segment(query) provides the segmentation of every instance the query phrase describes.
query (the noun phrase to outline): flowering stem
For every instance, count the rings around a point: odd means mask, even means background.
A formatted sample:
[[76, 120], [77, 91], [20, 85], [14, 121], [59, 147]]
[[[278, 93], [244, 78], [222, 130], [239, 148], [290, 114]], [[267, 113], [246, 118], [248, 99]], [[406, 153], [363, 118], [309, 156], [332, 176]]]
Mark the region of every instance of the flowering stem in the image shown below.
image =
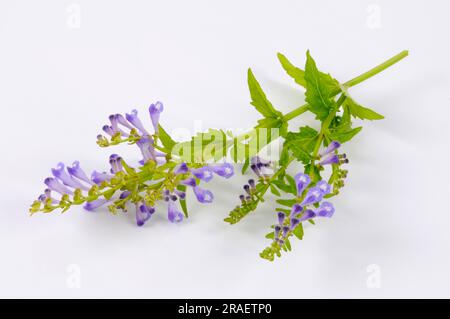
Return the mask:
[[[352, 87], [368, 79], [381, 72], [408, 56], [409, 53], [406, 49], [398, 54], [378, 65], [366, 72], [348, 81], [343, 84], [346, 88]], [[309, 110], [309, 104], [305, 104], [284, 115], [284, 120], [288, 121], [300, 115]], [[333, 97], [334, 96], [340, 93], [339, 91], [333, 93]]]

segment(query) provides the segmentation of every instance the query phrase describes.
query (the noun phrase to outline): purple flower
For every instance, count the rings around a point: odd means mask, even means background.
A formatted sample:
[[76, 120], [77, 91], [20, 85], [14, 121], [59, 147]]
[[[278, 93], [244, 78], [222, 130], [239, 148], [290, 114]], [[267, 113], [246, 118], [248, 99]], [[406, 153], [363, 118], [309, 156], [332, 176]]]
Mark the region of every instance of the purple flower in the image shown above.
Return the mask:
[[152, 124], [154, 128], [154, 131], [157, 135], [158, 133], [158, 127], [160, 115], [164, 108], [162, 103], [158, 101], [154, 104], [151, 104], [149, 107], [149, 111], [151, 119]]
[[111, 115], [110, 114], [109, 119], [111, 123], [111, 127], [114, 133], [120, 132], [122, 136], [129, 136], [129, 134], [125, 132], [121, 129], [119, 128], [118, 123], [118, 114], [114, 114], [116, 115]]
[[119, 199], [124, 199], [128, 197], [131, 193], [130, 191], [124, 191], [120, 194]]
[[154, 207], [149, 206], [143, 203], [137, 203], [136, 206], [136, 222], [138, 226], [143, 226], [147, 220], [149, 220], [152, 215], [155, 211]]
[[250, 163], [251, 163], [250, 167], [257, 176], [260, 177], [267, 176], [273, 173], [273, 171], [271, 168], [271, 162], [263, 159], [258, 156], [255, 156], [251, 158]]
[[210, 169], [216, 174], [222, 177], [226, 178], [230, 178], [234, 173], [234, 166], [229, 163], [223, 163], [221, 164], [209, 165]]
[[309, 175], [302, 173], [298, 173], [294, 178], [296, 183], [297, 189], [297, 194], [299, 197], [302, 193], [307, 187], [310, 184], [311, 180]]
[[329, 184], [325, 181], [321, 180], [322, 181], [317, 182], [316, 187], [317, 187], [323, 191], [324, 195], [326, 195], [330, 193], [331, 189], [331, 185]]
[[108, 125], [104, 125], [102, 128], [103, 131], [108, 134], [108, 135], [113, 136], [115, 132], [113, 128], [114, 127], [112, 127]]
[[318, 164], [322, 166], [330, 164], [339, 164], [339, 156], [336, 154], [329, 154], [325, 156]]
[[335, 210], [333, 205], [329, 202], [322, 202], [320, 206], [316, 211], [316, 215], [318, 216], [325, 217], [329, 217], [329, 218], [333, 216]]
[[291, 212], [291, 216], [294, 217], [298, 214], [302, 212], [303, 208], [300, 204], [294, 204], [292, 207]]
[[190, 177], [185, 180], [181, 181], [181, 183], [188, 186], [195, 187], [197, 183], [196, 182], [195, 178]]
[[56, 179], [51, 177], [49, 177], [45, 179], [44, 182], [50, 190], [55, 191], [61, 194], [61, 195], [68, 194], [73, 194], [73, 192], [68, 188], [62, 184]]
[[94, 170], [91, 176], [92, 181], [96, 184], [101, 184], [102, 182], [111, 180], [114, 176], [106, 173], [101, 173]]
[[107, 203], [107, 200], [103, 198], [99, 198], [101, 199], [97, 199], [90, 202], [86, 202], [83, 207], [86, 210], [91, 211]]
[[85, 190], [89, 190], [89, 188], [82, 184], [77, 180], [67, 173], [65, 169], [65, 165], [62, 163], [58, 163], [56, 168], [52, 168], [51, 170], [53, 175], [58, 179], [65, 185], [73, 188], [77, 188]]
[[278, 212], [277, 215], [278, 219], [278, 223], [281, 225], [283, 224], [286, 216], [283, 212]]
[[299, 219], [298, 218], [299, 222], [305, 221], [309, 219], [314, 218], [316, 216], [315, 212], [311, 209], [307, 209], [306, 212], [305, 210]]
[[307, 194], [301, 205], [304, 206], [310, 205], [318, 202], [321, 201], [324, 195], [322, 189], [316, 186], [309, 189]]
[[110, 172], [113, 174], [123, 170], [122, 161], [121, 157], [120, 157], [116, 154], [112, 154], [110, 157], [110, 163], [111, 167]]
[[280, 225], [276, 225], [274, 228], [274, 238], [278, 238], [281, 230], [281, 226]]
[[138, 116], [138, 114], [137, 110], [133, 109], [129, 115], [127, 112], [126, 117], [126, 119], [134, 126], [144, 135], [150, 135], [145, 129], [143, 125]]
[[324, 155], [329, 154], [339, 148], [342, 145], [337, 141], [332, 141], [327, 147], [324, 151], [320, 152], [319, 155], [321, 157], [326, 156]]
[[149, 136], [143, 136], [141, 139], [136, 142], [137, 146], [139, 147], [143, 157], [144, 162], [151, 160], [155, 161], [156, 160], [154, 152], [153, 141], [153, 139]]
[[300, 222], [301, 221], [297, 218], [291, 218], [290, 223], [290, 229], [292, 230], [296, 228]]
[[175, 223], [181, 222], [183, 219], [183, 214], [179, 211], [177, 207], [176, 202], [172, 201], [169, 201], [168, 206], [168, 218], [170, 222]]
[[290, 227], [288, 226], [283, 226], [282, 229], [282, 237], [286, 237], [290, 229]]
[[196, 187], [193, 187], [194, 194], [196, 195], [198, 201], [202, 203], [210, 203], [213, 201], [214, 197], [212, 192], [208, 190], [200, 188], [199, 186], [194, 186]]
[[209, 182], [213, 177], [213, 173], [212, 169], [208, 166], [203, 166], [203, 167], [195, 169], [192, 170], [192, 174], [197, 178], [204, 181], [205, 182]]
[[67, 167], [67, 169], [70, 175], [75, 177], [91, 185], [93, 185], [93, 183], [88, 177], [86, 174], [81, 168], [78, 161], [74, 161], [71, 167]]
[[189, 170], [189, 169], [188, 165], [184, 162], [183, 162], [179, 164], [175, 170], [175, 174], [184, 174], [188, 172]]
[[186, 193], [182, 191], [175, 190], [175, 192], [174, 190], [175, 194], [179, 197], [177, 198], [180, 198], [180, 200], [184, 200], [186, 197]]
[[115, 118], [117, 122], [125, 127], [126, 127], [131, 130], [132, 129], [134, 128], [129, 124], [129, 122], [122, 116], [124, 115], [119, 114], [115, 114]]

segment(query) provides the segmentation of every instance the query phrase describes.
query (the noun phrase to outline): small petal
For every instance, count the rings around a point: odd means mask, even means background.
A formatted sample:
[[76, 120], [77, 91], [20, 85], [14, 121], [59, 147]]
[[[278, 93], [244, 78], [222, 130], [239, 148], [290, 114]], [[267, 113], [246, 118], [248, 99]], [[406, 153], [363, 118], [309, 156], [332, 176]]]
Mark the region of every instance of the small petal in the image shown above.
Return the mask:
[[169, 201], [168, 206], [168, 217], [169, 221], [173, 223], [177, 223], [182, 221], [184, 216], [183, 215], [178, 209], [176, 203], [177, 202]]
[[326, 195], [330, 193], [331, 189], [331, 185], [329, 184], [325, 181], [321, 180], [322, 181], [317, 182], [316, 187], [317, 187], [323, 191], [324, 195]]
[[202, 203], [210, 203], [213, 201], [214, 197], [212, 192], [208, 190], [200, 188], [199, 186], [195, 186], [193, 189], [198, 201]]
[[130, 191], [125, 191], [121, 193], [119, 197], [119, 199], [123, 199], [122, 200], [128, 197], [131, 193]]
[[86, 202], [83, 207], [85, 209], [89, 211], [91, 211], [103, 205], [107, 202], [107, 200], [103, 198], [101, 198], [90, 202]]
[[290, 223], [290, 229], [292, 230], [294, 229], [299, 225], [300, 221], [298, 218], [291, 218]]
[[301, 222], [315, 217], [316, 216], [315, 212], [311, 209], [307, 209], [301, 216], [298, 220]]
[[283, 226], [282, 229], [282, 237], [286, 237], [290, 229], [290, 227], [288, 226]]
[[129, 136], [129, 134], [125, 132], [121, 129], [119, 128], [118, 123], [118, 115], [116, 114], [109, 116], [109, 121], [110, 119], [112, 130], [113, 128], [114, 133], [120, 132], [122, 136]]
[[277, 213], [278, 219], [278, 221], [281, 226], [284, 222], [286, 216], [285, 213], [281, 212], [279, 212]]
[[332, 141], [327, 147], [324, 151], [320, 152], [319, 155], [321, 157], [334, 151], [340, 147], [342, 145], [337, 141]]
[[115, 115], [117, 122], [131, 130], [132, 128], [133, 130], [133, 126], [131, 126], [129, 122], [122, 116], [124, 115], [119, 114], [117, 114]]
[[302, 212], [303, 208], [300, 204], [296, 204], [292, 206], [291, 212], [291, 216], [293, 216], [293, 217]]
[[307, 187], [310, 184], [311, 180], [309, 175], [302, 173], [298, 173], [294, 178], [296, 183], [297, 189], [297, 194], [299, 197], [302, 193]]
[[79, 179], [83, 181], [92, 185], [93, 184], [86, 174], [81, 168], [78, 161], [74, 161], [71, 167], [67, 167], [67, 169], [70, 175], [74, 176]]
[[111, 180], [114, 176], [106, 173], [102, 173], [95, 171], [93, 171], [92, 175], [91, 173], [91, 178], [94, 183], [97, 184], [101, 184], [102, 182]]
[[142, 226], [146, 223], [145, 222], [149, 220], [152, 215], [155, 211], [156, 210], [152, 207], [141, 203], [137, 203], [136, 206], [136, 222], [138, 226]]
[[204, 181], [205, 182], [209, 182], [213, 177], [213, 172], [209, 166], [205, 166], [197, 169], [193, 169], [192, 172], [192, 174], [197, 178]]
[[234, 168], [232, 164], [228, 163], [221, 163], [223, 164], [219, 164], [211, 165], [209, 166], [214, 173], [222, 177], [226, 178], [230, 178], [234, 173]]
[[195, 178], [191, 178], [193, 177], [189, 178], [185, 180], [181, 181], [182, 184], [193, 187], [196, 187], [196, 183], [197, 185]]
[[276, 225], [274, 228], [274, 238], [278, 238], [281, 230], [281, 226], [280, 225]]
[[184, 162], [183, 162], [179, 164], [175, 170], [175, 174], [184, 174], [188, 172], [189, 170], [189, 169], [188, 165]]
[[160, 115], [164, 108], [162, 103], [158, 101], [154, 104], [151, 104], [149, 107], [149, 111], [151, 119], [152, 124], [154, 128], [154, 131], [157, 135], [158, 133], [158, 127]]
[[85, 190], [89, 190], [89, 188], [82, 184], [77, 180], [67, 173], [65, 169], [65, 165], [62, 163], [58, 163], [56, 168], [52, 168], [51, 170], [53, 175], [57, 178], [65, 185], [73, 188], [77, 188]]
[[106, 133], [111, 136], [113, 136], [115, 132], [113, 128], [112, 127], [108, 125], [104, 125], [102, 128], [102, 130]]
[[326, 156], [319, 162], [319, 165], [324, 166], [324, 165], [333, 164], [338, 164], [339, 162], [339, 156], [336, 154], [330, 154]]
[[310, 205], [318, 202], [321, 201], [324, 195], [323, 190], [316, 186], [309, 189], [307, 194], [301, 205], [304, 206]]
[[55, 191], [61, 194], [61, 195], [68, 194], [73, 194], [73, 192], [68, 188], [62, 184], [56, 179], [51, 177], [49, 177], [45, 179], [44, 182], [50, 190]]
[[143, 125], [138, 116], [138, 114], [137, 110], [132, 110], [130, 114], [127, 113], [126, 115], [126, 119], [134, 126], [144, 135], [150, 135], [145, 129]]
[[144, 162], [146, 162], [150, 160], [155, 160], [154, 148], [153, 145], [153, 139], [149, 136], [144, 136], [136, 142], [136, 144], [139, 148], [142, 154]]
[[325, 217], [329, 217], [329, 218], [333, 216], [335, 210], [333, 205], [329, 202], [322, 202], [320, 206], [316, 211], [317, 216]]

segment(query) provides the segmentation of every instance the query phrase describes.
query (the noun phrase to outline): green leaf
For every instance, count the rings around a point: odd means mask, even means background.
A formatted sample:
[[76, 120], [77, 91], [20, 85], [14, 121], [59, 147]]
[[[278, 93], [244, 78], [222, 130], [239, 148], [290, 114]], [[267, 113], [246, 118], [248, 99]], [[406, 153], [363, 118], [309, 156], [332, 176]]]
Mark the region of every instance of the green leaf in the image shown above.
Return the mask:
[[172, 150], [172, 148], [177, 144], [163, 128], [159, 123], [158, 128], [158, 135], [164, 147], [170, 151]]
[[384, 119], [384, 116], [368, 108], [362, 106], [357, 103], [351, 98], [348, 95], [344, 103], [344, 104], [349, 107], [349, 110], [352, 116], [356, 118], [371, 120], [379, 120]]
[[306, 88], [306, 82], [304, 76], [305, 76], [305, 72], [301, 69], [293, 65], [283, 54], [279, 53], [278, 52], [277, 56], [283, 68], [287, 73], [290, 76], [294, 79], [296, 83]]
[[328, 74], [325, 74], [319, 71], [314, 60], [307, 50], [307, 58], [305, 67], [306, 93], [306, 101], [310, 106], [311, 112], [315, 113], [317, 118], [318, 119], [323, 121], [327, 116], [329, 114], [330, 110], [334, 108], [336, 103], [332, 97], [340, 91], [339, 83]]
[[293, 230], [293, 234], [300, 240], [304, 239], [303, 238], [304, 233], [302, 223], [301, 223]]
[[286, 147], [291, 151], [294, 156], [304, 164], [309, 164], [311, 160], [311, 155], [309, 155], [313, 152], [319, 133], [315, 130], [309, 126], [301, 127], [299, 132], [287, 132], [286, 139], [284, 145]]
[[330, 140], [334, 140], [340, 142], [340, 143], [344, 143], [350, 140], [357, 134], [362, 130], [362, 127], [357, 127], [357, 128], [341, 130], [343, 129], [341, 129], [335, 132], [331, 133], [330, 132], [327, 136]]
[[275, 184], [270, 184], [270, 187], [271, 193], [277, 196], [281, 196], [281, 194], [280, 193], [274, 185]]
[[267, 234], [266, 233], [265, 238], [270, 239], [274, 239], [274, 232], [271, 232]]
[[284, 206], [291, 207], [298, 202], [294, 199], [279, 199], [275, 201], [277, 202], [277, 203]]
[[248, 84], [250, 92], [251, 98], [251, 103], [256, 109], [259, 112], [265, 117], [269, 117], [276, 118], [282, 114], [278, 111], [276, 111], [271, 102], [267, 98], [261, 87], [250, 68], [248, 70]]

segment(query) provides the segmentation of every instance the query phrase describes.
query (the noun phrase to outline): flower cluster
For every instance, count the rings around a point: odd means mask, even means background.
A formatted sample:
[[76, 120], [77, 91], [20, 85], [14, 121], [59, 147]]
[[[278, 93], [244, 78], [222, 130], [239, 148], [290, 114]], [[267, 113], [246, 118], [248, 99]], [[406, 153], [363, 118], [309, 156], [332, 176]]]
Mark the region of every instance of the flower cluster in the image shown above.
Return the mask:
[[309, 175], [303, 173], [299, 173], [294, 177], [297, 189], [297, 193], [296, 204], [293, 205], [289, 213], [281, 211], [277, 212], [278, 223], [274, 225], [273, 240], [272, 245], [261, 253], [261, 257], [271, 260], [273, 260], [275, 254], [280, 255], [280, 250], [285, 244], [288, 239], [304, 221], [312, 220], [317, 217], [332, 217], [335, 210], [332, 204], [327, 201], [323, 201], [323, 198], [331, 192], [331, 186], [326, 181], [322, 180], [318, 181], [315, 185], [310, 187], [311, 183], [311, 179]]
[[[140, 119], [136, 110], [124, 116], [120, 114], [109, 115], [110, 124], [104, 125], [103, 130], [110, 138], [100, 135], [97, 138], [99, 145], [106, 146], [126, 142], [137, 145], [142, 156], [136, 167], [129, 166], [119, 154], [112, 154], [109, 159], [110, 169], [106, 172], [93, 171], [90, 176], [81, 168], [78, 161], [67, 167], [62, 162], [51, 170], [53, 176], [46, 178], [44, 182], [47, 187], [44, 192], [32, 205], [30, 212], [50, 212], [59, 208], [65, 211], [73, 205], [82, 205], [86, 210], [91, 211], [103, 205], [107, 204], [110, 211], [114, 213], [119, 209], [126, 212], [128, 202], [132, 203], [135, 207], [137, 226], [143, 226], [155, 212], [156, 202], [160, 200], [167, 202], [167, 215], [170, 222], [176, 223], [182, 221], [187, 212], [186, 203], [186, 188], [190, 187], [198, 201], [202, 203], [211, 203], [214, 197], [212, 192], [199, 186], [200, 182], [208, 182], [216, 175], [226, 178], [232, 177], [234, 170], [230, 163], [204, 164], [200, 163], [188, 164], [183, 162], [177, 163], [163, 143], [158, 143], [163, 137], [159, 134], [162, 129], [159, 124], [160, 114], [163, 110], [163, 104], [159, 102], [150, 105], [149, 110], [150, 119], [153, 126], [153, 135], [148, 132]], [[177, 202], [181, 203], [182, 213]]]

